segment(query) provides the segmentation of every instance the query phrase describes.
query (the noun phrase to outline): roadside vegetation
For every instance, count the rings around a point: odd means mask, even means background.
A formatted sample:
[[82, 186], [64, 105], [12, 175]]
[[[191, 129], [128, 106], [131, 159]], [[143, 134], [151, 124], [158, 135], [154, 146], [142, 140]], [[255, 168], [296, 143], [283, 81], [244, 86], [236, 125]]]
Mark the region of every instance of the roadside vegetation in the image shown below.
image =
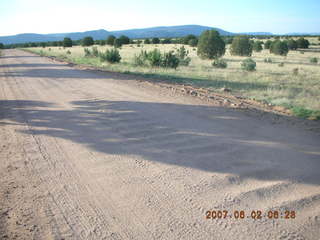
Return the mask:
[[315, 37], [275, 37], [255, 38], [247, 36], [221, 37], [217, 31], [206, 31], [199, 37], [189, 35], [180, 39], [162, 39], [156, 38], [132, 40], [125, 36], [116, 37], [110, 36], [104, 40], [94, 40], [90, 36], [78, 41], [72, 41], [68, 39], [49, 47], [46, 43], [36, 47], [31, 44], [25, 49], [39, 54], [43, 56], [52, 56], [78, 64], [84, 64], [111, 71], [141, 75], [148, 77], [163, 79], [172, 82], [200, 87], [208, 88], [213, 91], [220, 91], [225, 88], [231, 89], [232, 94], [262, 101], [269, 104], [280, 106], [290, 109], [293, 114], [300, 117], [312, 119], [320, 119], [320, 65], [318, 61], [320, 57], [320, 40]]

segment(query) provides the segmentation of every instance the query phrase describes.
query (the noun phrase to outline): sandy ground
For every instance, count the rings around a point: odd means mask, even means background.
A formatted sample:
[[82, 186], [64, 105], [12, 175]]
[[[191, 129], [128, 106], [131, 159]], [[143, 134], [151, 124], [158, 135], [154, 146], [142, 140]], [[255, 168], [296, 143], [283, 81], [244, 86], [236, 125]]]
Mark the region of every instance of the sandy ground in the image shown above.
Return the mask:
[[[292, 124], [276, 123], [247, 114], [243, 111], [218, 107], [195, 97], [175, 93], [152, 84], [132, 80], [129, 76], [80, 70], [42, 57], [16, 50], [5, 50], [0, 62], [0, 239], [211, 239], [320, 239], [320, 136], [313, 131], [303, 129]], [[227, 218], [206, 220], [208, 210], [228, 211]], [[265, 215], [270, 211], [279, 211], [279, 219], [270, 219]], [[236, 219], [233, 212], [243, 210], [246, 214], [244, 219]], [[261, 219], [250, 218], [252, 211], [262, 211]], [[285, 219], [286, 211], [295, 211], [295, 218]]]

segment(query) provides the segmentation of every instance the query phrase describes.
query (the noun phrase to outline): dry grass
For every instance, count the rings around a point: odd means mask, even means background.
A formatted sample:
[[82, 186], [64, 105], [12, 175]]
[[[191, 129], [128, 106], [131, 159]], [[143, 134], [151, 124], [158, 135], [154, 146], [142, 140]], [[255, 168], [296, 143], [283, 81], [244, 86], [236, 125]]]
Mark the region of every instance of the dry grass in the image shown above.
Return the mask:
[[[100, 61], [99, 58], [88, 58], [84, 57], [84, 48], [80, 46], [76, 46], [71, 48], [54, 47], [48, 48], [34, 48], [28, 49], [39, 54], [41, 50], [44, 55], [49, 55], [67, 59], [72, 62], [91, 65], [107, 69], [108, 70], [129, 73], [142, 74], [148, 76], [159, 77], [186, 84], [192, 84], [197, 86], [211, 88], [216, 91], [223, 87], [231, 88], [233, 93], [235, 94], [268, 102], [272, 104], [285, 106], [293, 109], [296, 114], [305, 117], [317, 118], [320, 110], [320, 64], [310, 64], [310, 58], [317, 57], [320, 61], [320, 52], [305, 52], [302, 54], [298, 51], [290, 51], [287, 57], [278, 56], [270, 54], [268, 50], [264, 50], [259, 53], [253, 53], [252, 57], [257, 63], [257, 68], [255, 72], [245, 72], [241, 70], [241, 61], [246, 57], [241, 57], [231, 56], [228, 50], [224, 58], [228, 64], [227, 69], [216, 69], [211, 66], [212, 61], [206, 60], [201, 60], [196, 54], [196, 48], [185, 46], [189, 51], [189, 55], [192, 59], [189, 67], [180, 67], [176, 70], [159, 68], [137, 67], [132, 64], [134, 55], [139, 53], [142, 50], [151, 50], [157, 48], [164, 52], [177, 49], [182, 45], [177, 44], [160, 45], [147, 45], [141, 44], [140, 46], [136, 45], [126, 45], [121, 48], [120, 52], [122, 59], [120, 64], [110, 64]], [[104, 51], [111, 46], [97, 46], [100, 51]], [[273, 63], [265, 63], [264, 58], [271, 58]], [[303, 111], [306, 109], [312, 110], [306, 116]], [[294, 69], [298, 69], [298, 75], [293, 74]], [[284, 67], [279, 67], [279, 63], [284, 63]], [[71, 54], [65, 53], [69, 50]], [[302, 114], [299, 113], [301, 108]]]

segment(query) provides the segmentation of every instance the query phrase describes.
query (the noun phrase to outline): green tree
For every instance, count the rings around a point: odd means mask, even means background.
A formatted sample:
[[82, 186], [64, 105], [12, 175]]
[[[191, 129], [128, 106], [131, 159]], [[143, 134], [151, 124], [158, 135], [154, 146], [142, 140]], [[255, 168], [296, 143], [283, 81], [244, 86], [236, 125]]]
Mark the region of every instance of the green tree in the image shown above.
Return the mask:
[[117, 37], [114, 41], [114, 47], [117, 48], [121, 47], [122, 45], [122, 41], [118, 38]]
[[277, 55], [285, 56], [287, 55], [289, 50], [286, 42], [278, 40], [274, 41], [270, 48], [270, 52]]
[[266, 49], [270, 49], [272, 42], [271, 40], [267, 40], [264, 44], [264, 48]]
[[177, 48], [177, 56], [179, 60], [179, 65], [184, 66], [188, 66], [191, 60], [191, 59], [192, 58], [188, 57], [189, 51], [187, 51], [185, 47], [183, 46], [185, 45], [181, 46], [178, 50]]
[[0, 43], [0, 49], [3, 49], [4, 48], [4, 44], [2, 43]]
[[308, 40], [303, 38], [299, 38], [297, 41], [298, 48], [309, 48], [309, 46], [310, 44]]
[[155, 44], [159, 44], [160, 43], [160, 39], [156, 37], [154, 38], [152, 38], [152, 43]]
[[253, 51], [257, 52], [261, 52], [263, 48], [262, 47], [262, 42], [260, 41], [256, 41], [254, 42], [252, 48], [253, 46]]
[[113, 46], [114, 44], [114, 42], [116, 38], [114, 35], [110, 35], [110, 37], [109, 35], [106, 41], [106, 44]]
[[90, 36], [88, 36], [82, 39], [82, 45], [85, 46], [89, 46], [94, 45], [94, 41], [92, 37]]
[[150, 42], [151, 44], [150, 39], [148, 39], [148, 38], [144, 40], [145, 45], [146, 44], [150, 44]]
[[233, 39], [230, 50], [232, 55], [243, 56], [251, 56], [252, 54], [252, 44], [251, 44], [248, 36], [244, 36], [237, 36]]
[[72, 47], [72, 40], [70, 38], [66, 37], [65, 39], [64, 37], [63, 43], [63, 47]]
[[203, 32], [199, 38], [197, 50], [197, 54], [200, 58], [205, 59], [211, 59], [220, 57], [224, 55], [225, 51], [225, 43], [218, 32], [214, 30], [208, 30]]
[[290, 39], [287, 41], [288, 49], [291, 50], [296, 50], [298, 48], [298, 44], [297, 41], [293, 40], [294, 39]]
[[198, 43], [198, 39], [190, 39], [188, 43], [188, 45], [190, 45], [192, 47], [196, 47]]
[[164, 44], [168, 44], [172, 43], [170, 38], [166, 38], [162, 40], [161, 43]]
[[126, 35], [121, 35], [119, 38], [119, 39], [121, 43], [121, 45], [129, 44], [130, 42], [130, 41], [129, 37], [125, 36]]
[[182, 43], [187, 45], [188, 43], [189, 45], [189, 41], [192, 40], [197, 40], [197, 37], [195, 35], [191, 34], [190, 34], [186, 36], [182, 39]]
[[100, 46], [102, 46], [106, 45], [106, 40], [100, 40], [99, 43]]

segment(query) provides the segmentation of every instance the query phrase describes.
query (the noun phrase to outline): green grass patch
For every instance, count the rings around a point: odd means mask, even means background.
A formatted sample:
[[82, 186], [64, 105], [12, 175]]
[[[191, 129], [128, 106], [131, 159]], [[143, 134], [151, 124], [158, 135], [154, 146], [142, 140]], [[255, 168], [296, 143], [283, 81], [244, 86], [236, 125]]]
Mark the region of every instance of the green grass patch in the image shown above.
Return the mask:
[[320, 111], [317, 111], [295, 106], [290, 109], [294, 115], [303, 118], [313, 120], [320, 120]]

